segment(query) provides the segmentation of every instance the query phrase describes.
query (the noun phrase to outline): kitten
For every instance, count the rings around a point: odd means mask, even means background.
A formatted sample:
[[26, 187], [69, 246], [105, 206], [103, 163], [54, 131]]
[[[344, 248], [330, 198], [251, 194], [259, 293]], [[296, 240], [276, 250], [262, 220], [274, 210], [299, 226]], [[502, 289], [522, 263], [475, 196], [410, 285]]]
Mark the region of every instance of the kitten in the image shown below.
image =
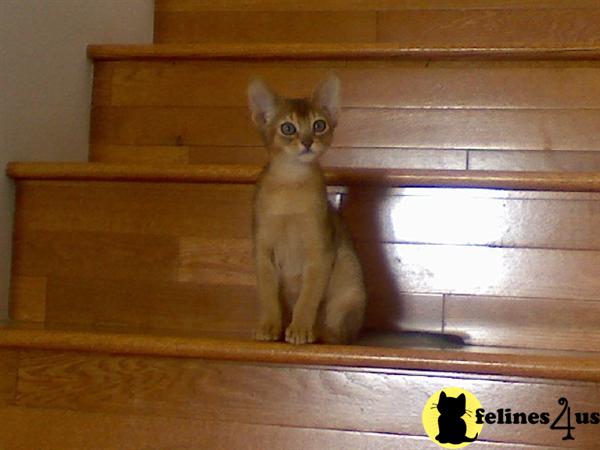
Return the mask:
[[467, 428], [466, 424], [462, 417], [466, 412], [466, 398], [464, 393], [455, 398], [447, 396], [443, 390], [439, 397], [437, 408], [440, 413], [438, 420], [439, 433], [436, 437], [437, 441], [444, 444], [448, 443], [457, 445], [466, 442], [473, 442], [478, 438], [478, 433], [472, 438], [466, 437]]
[[257, 181], [254, 203], [254, 246], [259, 298], [261, 309], [259, 327], [255, 335], [256, 340], [275, 341], [284, 337], [287, 342], [295, 344], [310, 343], [319, 340], [326, 343], [347, 343], [356, 337], [362, 325], [366, 299], [361, 268], [348, 234], [336, 213], [328, 202], [324, 177], [317, 160], [330, 147], [340, 108], [340, 81], [332, 75], [318, 86], [310, 99], [288, 99], [279, 97], [260, 80], [253, 80], [248, 87], [248, 99], [253, 121], [263, 138], [270, 159]]

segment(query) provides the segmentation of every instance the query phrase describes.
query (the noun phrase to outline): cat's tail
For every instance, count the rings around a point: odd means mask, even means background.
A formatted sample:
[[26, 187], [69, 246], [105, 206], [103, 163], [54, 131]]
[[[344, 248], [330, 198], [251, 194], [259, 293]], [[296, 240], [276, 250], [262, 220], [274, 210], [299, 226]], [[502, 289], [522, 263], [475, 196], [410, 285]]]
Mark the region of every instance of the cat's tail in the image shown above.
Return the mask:
[[465, 437], [463, 441], [464, 442], [474, 442], [478, 437], [478, 433], [472, 438], [470, 438], [465, 435]]

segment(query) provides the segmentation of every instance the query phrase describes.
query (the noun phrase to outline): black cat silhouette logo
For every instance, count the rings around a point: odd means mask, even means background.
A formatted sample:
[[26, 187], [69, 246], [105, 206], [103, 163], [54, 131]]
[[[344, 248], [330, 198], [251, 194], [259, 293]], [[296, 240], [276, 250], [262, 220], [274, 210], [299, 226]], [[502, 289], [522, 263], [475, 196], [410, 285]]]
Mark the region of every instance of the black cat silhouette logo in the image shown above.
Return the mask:
[[423, 410], [422, 417], [423, 425], [430, 439], [443, 448], [462, 448], [475, 441], [478, 437], [484, 424], [477, 424], [474, 412], [482, 406], [473, 394], [461, 388], [447, 387], [437, 392], [430, 397]]

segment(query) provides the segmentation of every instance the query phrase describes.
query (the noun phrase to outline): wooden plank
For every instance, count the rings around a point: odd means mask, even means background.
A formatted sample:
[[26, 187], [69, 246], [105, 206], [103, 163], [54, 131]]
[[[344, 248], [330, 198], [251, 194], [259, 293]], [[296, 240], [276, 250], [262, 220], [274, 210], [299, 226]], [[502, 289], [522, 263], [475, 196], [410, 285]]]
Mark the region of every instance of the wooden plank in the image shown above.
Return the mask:
[[[400, 292], [525, 296], [537, 297], [598, 298], [598, 281], [594, 275], [599, 259], [597, 251], [581, 251], [495, 248], [460, 246], [377, 244], [370, 242], [359, 244], [361, 260], [367, 276], [367, 285], [370, 297], [379, 301], [397, 299]], [[249, 262], [248, 249], [236, 254], [232, 248], [223, 254], [201, 253], [199, 241], [185, 250], [189, 255], [179, 260], [177, 243], [172, 238], [73, 232], [53, 233], [31, 232], [17, 245], [15, 271], [17, 275], [34, 276], [69, 277], [75, 272], [82, 278], [111, 279], [123, 280], [122, 290], [135, 285], [133, 280], [153, 280], [197, 282], [204, 284], [220, 283], [253, 285], [253, 269]], [[53, 300], [48, 298], [47, 312]], [[212, 277], [217, 270], [221, 271], [218, 277]], [[225, 243], [214, 244], [221, 249]], [[462, 261], [458, 267], [453, 261]]]
[[9, 349], [2, 348], [0, 351], [0, 407], [13, 404], [16, 395], [17, 375], [19, 360], [19, 356], [18, 351]]
[[508, 47], [557, 45], [566, 48], [581, 45], [597, 46], [600, 42], [598, 35], [600, 20], [600, 10], [597, 6], [589, 9], [539, 9], [535, 8], [522, 10], [422, 10], [388, 11], [379, 15], [378, 26], [378, 42], [398, 42], [408, 46], [415, 45], [436, 47], [443, 44], [452, 47], [483, 47], [504, 45]]
[[[215, 1], [199, 0], [156, 0], [155, 11], [186, 12], [241, 10], [284, 11], [353, 11], [394, 10], [415, 9], [419, 10], [456, 9], [530, 9], [534, 8], [543, 9], [565, 9], [565, 4], [563, 0], [416, 0], [308, 0], [287, 4], [283, 4], [276, 0], [219, 0]], [[569, 0], [568, 8], [598, 7], [596, 0]]]
[[404, 46], [394, 42], [377, 42], [375, 43], [232, 43], [150, 44], [94, 45], [88, 45], [88, 57], [94, 61], [157, 60], [213, 60], [252, 61], [261, 60], [282, 61], [299, 60], [297, 61], [358, 60], [362, 61], [390, 59], [430, 60], [435, 59], [487, 60], [502, 61], [512, 60], [533, 61], [564, 61], [599, 60], [600, 51], [596, 46], [576, 45], [566, 48], [560, 45], [544, 46], [522, 46], [514, 47], [502, 45], [487, 47], [449, 47], [445, 45], [433, 47], [427, 46]]
[[215, 147], [196, 147], [190, 147], [190, 155], [189, 162], [192, 164], [248, 164], [264, 166], [268, 160], [267, 152], [264, 147], [259, 146], [253, 147], [225, 146]]
[[434, 333], [443, 333], [443, 296], [438, 294], [421, 294], [400, 293], [395, 297], [377, 297], [369, 294], [365, 318], [364, 330], [388, 331], [399, 332], [412, 331]]
[[[253, 186], [223, 184], [219, 185], [201, 184], [176, 184], [100, 182], [31, 182], [21, 183], [22, 201], [20, 205], [21, 227], [22, 231], [63, 232], [92, 232], [124, 234], [123, 241], [127, 240], [127, 234], [135, 234], [143, 241], [142, 235], [150, 235], [144, 244], [150, 244], [153, 235], [201, 237], [250, 238]], [[131, 242], [136, 242], [134, 235]]]
[[600, 170], [600, 154], [594, 151], [584, 152], [553, 151], [469, 151], [469, 168], [473, 170], [524, 170], [573, 171], [596, 171]]
[[[593, 192], [600, 192], [600, 172], [539, 172], [458, 170], [331, 168], [325, 171], [325, 179], [331, 189], [342, 192], [342, 186], [390, 188], [462, 188], [522, 191], [545, 191], [543, 195], [550, 199], [567, 192], [579, 198], [595, 198]], [[23, 192], [22, 186], [52, 185], [48, 182], [77, 182], [86, 181], [93, 185], [102, 185], [98, 182], [130, 182], [139, 186], [148, 183], [162, 183], [168, 185], [176, 183], [185, 184], [184, 192], [194, 190], [189, 186], [200, 184], [218, 189], [230, 189], [233, 183], [243, 188], [255, 183], [261, 171], [261, 166], [251, 165], [162, 165], [83, 163], [34, 163], [12, 162], [7, 165], [6, 171], [9, 177], [18, 180], [17, 200]], [[17, 231], [25, 226], [18, 225]], [[20, 221], [20, 213], [15, 220]]]
[[155, 25], [154, 30], [155, 42], [166, 43], [188, 43], [192, 42], [211, 43], [234, 42], [326, 42], [375, 42], [377, 19], [375, 12], [345, 12], [347, 11], [313, 13], [300, 11], [295, 13], [271, 11], [211, 11], [187, 13], [157, 11], [155, 15]]
[[255, 286], [256, 280], [253, 263], [252, 241], [248, 239], [235, 239], [219, 238], [215, 237], [209, 239], [185, 237], [179, 238], [179, 261], [177, 278], [179, 282], [191, 282], [213, 284], [233, 284], [243, 286]]
[[[155, 236], [140, 234], [120, 234], [114, 233], [69, 231], [68, 226], [61, 231], [33, 231], [25, 233], [15, 242], [14, 263], [13, 269], [16, 276], [39, 277], [70, 276], [75, 273], [82, 277], [91, 277], [127, 280], [175, 280], [177, 276], [178, 244], [177, 239], [166, 236]], [[73, 213], [83, 215], [81, 208]], [[47, 294], [47, 303], [51, 302]]]
[[399, 292], [460, 294], [471, 295], [579, 299], [600, 299], [600, 281], [597, 276], [600, 253], [596, 251], [582, 251], [531, 249], [516, 249], [481, 247], [434, 245], [386, 244], [377, 246], [369, 243], [358, 243], [357, 248], [365, 274], [365, 282], [371, 289], [372, 295], [384, 298], [391, 298]]
[[597, 351], [600, 347], [600, 333], [597, 326], [600, 321], [600, 302], [590, 301], [547, 299], [460, 296], [459, 296], [446, 296], [445, 301], [444, 332], [462, 335], [468, 343], [479, 345], [494, 345], [583, 351], [584, 350]]
[[351, 109], [342, 113], [339, 127], [336, 132], [335, 146], [414, 147], [418, 148], [489, 149], [575, 150], [594, 150], [600, 148], [600, 140], [593, 136], [593, 130], [600, 125], [600, 110], [437, 110]]
[[[217, 284], [219, 279], [192, 279], [189, 283], [152, 281], [120, 280], [105, 278], [87, 278], [81, 276], [68, 278], [54, 277], [50, 279], [48, 290], [47, 323], [103, 326], [128, 326], [132, 327], [213, 333], [217, 335], [228, 333], [247, 338], [251, 337], [256, 326], [257, 312], [256, 290], [254, 285], [242, 285], [230, 283]], [[365, 329], [384, 331], [415, 331], [442, 333], [442, 310], [443, 304], [441, 295], [414, 295], [404, 293], [395, 298], [371, 298], [367, 308]], [[252, 267], [244, 267], [248, 272]]]
[[164, 164], [186, 164], [190, 162], [190, 148], [179, 146], [129, 146], [107, 145], [92, 145], [90, 148], [90, 161], [95, 162], [115, 163]]
[[[466, 169], [466, 151], [458, 150], [411, 149], [407, 148], [398, 149], [388, 148], [362, 148], [336, 147], [327, 151], [320, 161], [324, 168], [342, 167], [363, 168], [445, 169], [452, 170]], [[267, 160], [266, 151], [261, 147], [190, 147], [190, 164], [265, 164]], [[132, 156], [129, 161], [133, 161], [136, 156]], [[143, 151], [144, 147], [136, 147]], [[122, 159], [128, 162], [128, 158]]]
[[[275, 448], [281, 450], [345, 450], [349, 448], [360, 450], [376, 449], [381, 450], [394, 450], [400, 447], [418, 450], [434, 450], [440, 447], [425, 437], [419, 436], [367, 433], [311, 428], [300, 428], [166, 417], [143, 415], [113, 414], [49, 409], [11, 407], [0, 409], [0, 444], [9, 450], [41, 448], [48, 450], [80, 450], [84, 448], [91, 450], [115, 448], [122, 450], [135, 450], [191, 449], [190, 442], [194, 443], [194, 448], [206, 448], [222, 450], [263, 450], [267, 448]], [[509, 444], [478, 441], [470, 445], [471, 450], [485, 449], [496, 450], [512, 448]], [[541, 450], [539, 446], [518, 446], [525, 450]], [[554, 450], [560, 447], [543, 447], [549, 450]]]
[[575, 199], [568, 194], [551, 198], [512, 197], [508, 198], [490, 191], [454, 189], [432, 189], [418, 191], [417, 195], [380, 189], [350, 188], [343, 201], [343, 214], [355, 239], [370, 241], [438, 244], [481, 245], [499, 247], [515, 247], [600, 250], [600, 196]]
[[228, 332], [244, 338], [250, 338], [256, 326], [257, 310], [256, 292], [254, 287], [234, 285], [216, 285], [212, 283], [180, 283], [151, 280], [146, 281], [87, 278], [80, 276], [68, 278], [51, 278], [49, 284], [49, 298], [47, 310], [47, 319], [49, 323], [86, 325], [92, 326], [123, 326], [147, 329], [175, 330], [199, 333], [212, 333], [217, 336]]
[[[149, 146], [107, 145], [100, 144], [92, 146], [91, 161], [106, 163], [171, 164], [238, 164], [264, 165], [267, 161], [266, 149], [260, 147], [212, 146], [201, 147], [159, 146]], [[321, 159], [322, 167], [385, 168], [424, 169], [440, 169], [457, 170], [466, 169], [466, 151], [461, 150], [405, 149], [377, 148], [332, 148]]]
[[[428, 110], [376, 109], [351, 108], [343, 112], [334, 142], [336, 147], [404, 147], [408, 148], [538, 150], [595, 150], [600, 148], [600, 138], [595, 131], [600, 125], [600, 110], [452, 110], [432, 109]], [[91, 139], [94, 144], [151, 145], [257, 146], [261, 144], [258, 134], [251, 123], [246, 108], [210, 107], [187, 108], [131, 107], [95, 107], [93, 111], [93, 119]]]
[[185, 146], [192, 145], [240, 145], [259, 146], [261, 141], [251, 122], [246, 108], [175, 108], [121, 107], [101, 108], [95, 107], [92, 114], [91, 139], [92, 144], [149, 145]]
[[[10, 318], [13, 320], [43, 322], [46, 316], [47, 279], [43, 277], [20, 276], [16, 275], [11, 278], [10, 299]], [[15, 272], [18, 266], [15, 263]]]
[[600, 82], [597, 75], [599, 67], [591, 62], [556, 62], [552, 65], [532, 61], [527, 63], [516, 61], [502, 65], [492, 62], [467, 62], [451, 64], [440, 62], [404, 61], [350, 62], [342, 66], [339, 61], [323, 62], [242, 62], [238, 63], [185, 61], [169, 62], [142, 61], [105, 63], [114, 65], [112, 105], [120, 106], [246, 106], [246, 90], [249, 78], [259, 75], [283, 96], [307, 96], [314, 87], [329, 71], [334, 70], [341, 80], [343, 89], [342, 105], [348, 107], [461, 108], [600, 108]]
[[438, 336], [400, 333], [365, 333], [356, 345], [328, 345], [322, 344], [295, 346], [280, 342], [256, 342], [232, 332], [214, 333], [120, 327], [94, 326], [90, 327], [49, 325], [18, 322], [4, 325], [0, 334], [0, 347], [67, 352], [76, 352], [159, 357], [227, 361], [251, 364], [261, 363], [289, 365], [295, 367], [304, 366], [333, 367], [384, 371], [388, 369], [486, 375], [494, 377], [519, 377], [600, 383], [600, 362], [597, 352], [565, 351], [476, 346], [461, 346], [455, 341]]
[[97, 62], [94, 66], [94, 73], [92, 97], [92, 105], [103, 106], [110, 105], [112, 101], [112, 90], [114, 81], [113, 76], [115, 66], [109, 63]]
[[[236, 364], [214, 361], [167, 359], [28, 351], [23, 354], [19, 376], [17, 405], [32, 408], [58, 408], [78, 411], [154, 415], [192, 419], [251, 422], [257, 424], [408, 434], [421, 430], [421, 411], [429, 396], [447, 386], [463, 387], [473, 393], [489, 411], [509, 407], [516, 411], [549, 411], [555, 417], [562, 409], [557, 403], [558, 397], [567, 396], [572, 407], [579, 411], [594, 411], [600, 399], [597, 385], [590, 383], [543, 383], [534, 379], [490, 380], [458, 377], [454, 374], [438, 373], [435, 377], [392, 371], [386, 373], [376, 372]], [[561, 441], [562, 433], [528, 425], [513, 425], [509, 427], [483, 426], [481, 440], [533, 443], [540, 445], [568, 445], [584, 449], [598, 440], [597, 426], [579, 427], [575, 431], [576, 441]]]

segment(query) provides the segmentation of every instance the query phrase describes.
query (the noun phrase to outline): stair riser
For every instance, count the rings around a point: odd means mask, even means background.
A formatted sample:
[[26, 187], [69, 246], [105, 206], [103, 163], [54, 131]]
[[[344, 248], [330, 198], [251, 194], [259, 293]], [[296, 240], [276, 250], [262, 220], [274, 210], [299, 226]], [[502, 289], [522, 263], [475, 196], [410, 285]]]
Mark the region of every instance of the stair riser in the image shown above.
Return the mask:
[[[19, 357], [18, 384], [14, 406], [40, 409], [81, 411], [87, 414], [104, 413], [111, 415], [134, 416], [142, 415], [193, 420], [214, 420], [262, 425], [388, 433], [422, 436], [421, 412], [429, 396], [446, 386], [464, 387], [476, 396], [487, 411], [510, 407], [512, 411], [539, 412], [548, 411], [554, 419], [563, 408], [556, 401], [561, 397], [566, 397], [574, 411], [597, 411], [600, 401], [598, 385], [589, 383], [547, 382], [535, 379], [467, 377], [449, 373], [423, 374], [389, 370], [384, 372], [272, 365], [268, 366], [211, 361], [34, 351], [21, 351]], [[562, 441], [563, 431], [550, 431], [547, 425], [484, 425], [481, 440], [592, 449], [599, 436], [598, 425], [578, 426], [574, 433], [576, 441]]]
[[599, 127], [600, 90], [599, 63], [591, 61], [432, 61], [345, 61], [333, 59], [321, 61], [252, 62], [248, 61], [105, 61], [96, 63], [94, 107], [92, 111], [91, 159], [104, 162], [261, 163], [266, 160], [259, 137], [250, 121], [246, 105], [246, 86], [251, 76], [260, 75], [284, 95], [305, 97], [331, 69], [342, 79], [344, 109], [332, 148], [323, 159], [324, 166], [337, 166], [507, 170], [598, 170], [600, 166], [600, 140], [595, 130]]
[[[364, 268], [370, 300], [366, 324], [369, 329], [451, 332], [477, 344], [556, 349], [596, 350], [600, 342], [597, 325], [600, 320], [600, 289], [597, 274], [600, 257], [600, 194], [434, 189], [400, 189], [378, 190], [353, 188], [349, 190], [331, 189], [331, 200], [340, 207], [352, 232]], [[253, 187], [249, 185], [62, 181], [19, 181], [18, 186], [13, 281], [13, 319], [79, 324], [128, 325], [211, 332], [235, 332], [248, 337], [256, 323], [255, 279], [251, 253], [251, 207]]]
[[491, 47], [552, 46], [598, 45], [600, 12], [593, 1], [571, 1], [559, 8], [557, 1], [435, 2], [362, 1], [346, 2], [335, 0], [288, 3], [284, 5], [270, 0], [248, 2], [228, 1], [215, 2], [176, 0], [156, 5], [155, 24], [155, 41], [159, 43], [222, 42], [398, 42], [406, 46]]

